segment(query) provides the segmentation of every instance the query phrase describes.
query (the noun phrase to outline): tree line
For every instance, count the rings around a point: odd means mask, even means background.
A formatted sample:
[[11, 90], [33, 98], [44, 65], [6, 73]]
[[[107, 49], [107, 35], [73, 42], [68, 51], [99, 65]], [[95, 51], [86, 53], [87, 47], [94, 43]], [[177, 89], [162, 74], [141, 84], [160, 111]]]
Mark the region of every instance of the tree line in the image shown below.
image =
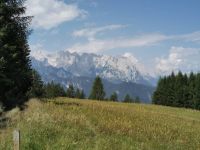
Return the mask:
[[[118, 94], [115, 92], [112, 93], [109, 98], [104, 97], [106, 96], [106, 92], [104, 90], [104, 86], [102, 82], [102, 79], [98, 76], [97, 76], [94, 81], [93, 84], [92, 89], [90, 94], [89, 99], [97, 100], [106, 101], [116, 101], [114, 102], [120, 101], [118, 98]], [[126, 94], [124, 98], [124, 100], [122, 100], [122, 102], [131, 103], [140, 103], [140, 99], [139, 97], [133, 98], [128, 94]]]
[[171, 75], [160, 78], [159, 82], [158, 83], [157, 88], [153, 95], [153, 103], [156, 104], [169, 106], [180, 107], [191, 108], [200, 110], [200, 73], [197, 74], [191, 73], [188, 75], [181, 72], [180, 72], [177, 74], [172, 73]]
[[[86, 97], [86, 96], [83, 89], [77, 88], [74, 87], [73, 84], [69, 85], [67, 89], [65, 90], [59, 83], [51, 82], [46, 84], [45, 85], [41, 79], [40, 75], [36, 72], [38, 71], [33, 70], [32, 75], [33, 80], [33, 84], [29, 92], [28, 93], [29, 98], [35, 98], [33, 97], [40, 98], [46, 98], [65, 97], [72, 98], [85, 99], [87, 98], [93, 100], [108, 101], [112, 101], [116, 102], [119, 101], [118, 98], [118, 94], [115, 92], [113, 92], [109, 98], [106, 98], [106, 93], [104, 90], [104, 86], [102, 82], [102, 79], [98, 76], [95, 78], [89, 97]], [[139, 103], [140, 101], [139, 97], [137, 97], [134, 99], [129, 95], [127, 94], [124, 98], [123, 102], [130, 103]]]
[[75, 98], [84, 99], [85, 97], [84, 91], [81, 89], [77, 88], [75, 89], [73, 85], [69, 85], [69, 86], [66, 91], [59, 83], [52, 82], [44, 84], [38, 72], [34, 70], [32, 70], [32, 78], [33, 82], [31, 87], [27, 94], [28, 96], [28, 98], [47, 98], [64, 97]]

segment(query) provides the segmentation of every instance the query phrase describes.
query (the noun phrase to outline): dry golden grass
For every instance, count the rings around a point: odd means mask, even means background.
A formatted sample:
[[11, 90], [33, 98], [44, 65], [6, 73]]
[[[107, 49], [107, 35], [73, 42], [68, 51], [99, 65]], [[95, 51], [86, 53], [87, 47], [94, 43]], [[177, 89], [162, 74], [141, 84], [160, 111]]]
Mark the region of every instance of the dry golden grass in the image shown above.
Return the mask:
[[0, 130], [0, 149], [12, 149], [12, 131], [17, 128], [21, 130], [22, 137], [21, 144], [23, 150], [32, 149], [36, 149], [43, 150], [50, 149], [54, 150], [61, 149], [61, 150], [72, 149], [96, 150], [101, 149], [127, 150], [132, 149], [165, 149], [196, 150], [200, 149], [200, 112], [194, 110], [165, 107], [151, 105], [135, 104], [129, 104], [109, 102], [101, 102], [97, 101], [81, 100], [62, 98], [58, 98], [53, 100], [48, 100], [46, 103], [33, 99], [29, 101], [27, 110], [20, 112], [17, 108], [7, 114], [7, 118], [11, 118], [7, 122], [7, 127]]

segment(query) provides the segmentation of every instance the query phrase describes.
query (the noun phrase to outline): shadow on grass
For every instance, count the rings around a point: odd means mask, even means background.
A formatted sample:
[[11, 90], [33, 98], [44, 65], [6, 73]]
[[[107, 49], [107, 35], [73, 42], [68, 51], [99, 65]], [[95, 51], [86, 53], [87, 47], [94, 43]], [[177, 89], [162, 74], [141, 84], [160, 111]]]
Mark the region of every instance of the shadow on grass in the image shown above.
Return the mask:
[[1, 115], [0, 116], [0, 129], [3, 129], [7, 127], [7, 124], [9, 120], [10, 119]]
[[55, 105], [66, 106], [81, 106], [81, 104], [80, 103], [72, 102], [54, 102]]

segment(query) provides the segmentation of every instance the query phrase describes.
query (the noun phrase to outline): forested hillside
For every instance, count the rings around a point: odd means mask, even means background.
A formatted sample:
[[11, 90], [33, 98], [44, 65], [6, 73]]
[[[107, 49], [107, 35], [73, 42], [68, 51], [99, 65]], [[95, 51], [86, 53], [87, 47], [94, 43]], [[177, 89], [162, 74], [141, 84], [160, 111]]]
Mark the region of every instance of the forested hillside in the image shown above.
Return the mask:
[[170, 76], [166, 76], [162, 78], [159, 80], [157, 88], [153, 96], [153, 103], [161, 105], [171, 106], [178, 107], [184, 107], [189, 108], [200, 109], [200, 73], [196, 74], [192, 73], [190, 75], [182, 74], [180, 71], [176, 76], [173, 72]]

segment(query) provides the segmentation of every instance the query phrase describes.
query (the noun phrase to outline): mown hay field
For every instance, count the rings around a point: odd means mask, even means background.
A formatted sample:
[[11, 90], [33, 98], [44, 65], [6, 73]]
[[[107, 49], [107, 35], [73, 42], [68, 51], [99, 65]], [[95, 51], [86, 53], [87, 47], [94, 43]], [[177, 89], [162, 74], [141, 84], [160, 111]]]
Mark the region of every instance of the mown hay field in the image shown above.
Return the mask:
[[27, 107], [23, 112], [16, 108], [6, 114], [6, 126], [0, 129], [0, 150], [13, 150], [12, 137], [12, 133], [14, 129], [19, 129], [21, 132], [21, 150], [69, 150], [73, 149], [88, 150], [140, 150], [154, 150], [158, 149], [163, 150], [167, 149], [170, 150], [196, 150], [200, 149], [200, 112], [195, 110], [175, 108], [151, 105], [137, 104], [131, 104], [82, 100], [63, 98], [58, 98], [43, 102], [35, 99], [30, 100], [27, 104]]

